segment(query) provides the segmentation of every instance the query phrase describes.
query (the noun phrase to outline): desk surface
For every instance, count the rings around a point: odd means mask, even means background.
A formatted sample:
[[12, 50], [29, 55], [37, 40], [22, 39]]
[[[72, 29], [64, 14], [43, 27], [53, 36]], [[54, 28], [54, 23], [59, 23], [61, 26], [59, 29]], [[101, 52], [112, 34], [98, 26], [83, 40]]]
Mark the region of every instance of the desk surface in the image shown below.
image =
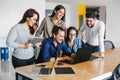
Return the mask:
[[[53, 72], [54, 73], [48, 76], [50, 77], [46, 76], [36, 76], [44, 80], [88, 80], [95, 77], [109, 72], [114, 70], [114, 69], [120, 62], [120, 48], [118, 48], [114, 49], [105, 51], [105, 56], [104, 58], [100, 60], [88, 61], [72, 65], [68, 64], [63, 63], [65, 64], [61, 66], [58, 67], [72, 67], [75, 73], [76, 74], [60, 74], [58, 75]], [[19, 73], [19, 71], [22, 71], [28, 74], [31, 74], [32, 72], [32, 68], [36, 67], [36, 65], [29, 65], [31, 66], [20, 67], [15, 70]], [[50, 62], [46, 63], [41, 63], [47, 65], [49, 68], [51, 64], [52, 65], [53, 62]], [[98, 53], [93, 53], [96, 54]], [[55, 66], [57, 66], [56, 64]]]

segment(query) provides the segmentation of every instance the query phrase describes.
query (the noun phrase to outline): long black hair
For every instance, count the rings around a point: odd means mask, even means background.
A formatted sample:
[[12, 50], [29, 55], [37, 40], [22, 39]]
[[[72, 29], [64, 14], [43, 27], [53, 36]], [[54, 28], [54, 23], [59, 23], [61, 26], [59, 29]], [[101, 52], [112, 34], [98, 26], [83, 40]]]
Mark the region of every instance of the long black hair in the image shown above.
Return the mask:
[[[54, 9], [51, 15], [51, 17], [54, 17], [55, 15], [55, 11], [57, 11], [61, 9], [64, 9], [65, 12], [66, 12], [66, 11], [64, 7], [65, 6], [59, 5], [57, 5]], [[60, 19], [64, 21], [65, 19], [65, 14], [64, 12], [64, 16]]]
[[27, 10], [26, 11], [23, 16], [23, 17], [20, 21], [19, 23], [23, 23], [27, 21], [27, 18], [29, 18], [33, 17], [34, 14], [37, 14], [38, 17], [36, 21], [36, 24], [31, 27], [29, 25], [30, 33], [30, 34], [34, 34], [35, 30], [33, 26], [38, 27], [39, 23], [39, 14], [35, 9], [31, 9], [31, 8]]
[[69, 39], [69, 34], [71, 30], [75, 30], [76, 32], [76, 36], [78, 36], [78, 31], [74, 26], [70, 26], [67, 30], [67, 39]]

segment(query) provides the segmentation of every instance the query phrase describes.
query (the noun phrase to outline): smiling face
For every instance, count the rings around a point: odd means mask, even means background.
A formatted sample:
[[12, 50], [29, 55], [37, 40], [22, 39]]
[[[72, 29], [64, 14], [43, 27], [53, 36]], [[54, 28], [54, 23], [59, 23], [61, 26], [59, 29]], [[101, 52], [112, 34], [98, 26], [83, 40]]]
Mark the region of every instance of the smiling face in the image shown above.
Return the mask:
[[88, 27], [93, 27], [95, 23], [95, 18], [86, 18], [86, 23]]
[[54, 39], [57, 43], [61, 43], [64, 39], [65, 33], [64, 31], [59, 30], [57, 34], [54, 34]]
[[35, 25], [38, 17], [37, 14], [34, 14], [32, 17], [28, 18], [27, 17], [27, 22], [28, 26], [32, 27], [33, 26]]
[[56, 11], [55, 9], [55, 15], [56, 19], [60, 20], [64, 15], [65, 11], [64, 9], [61, 9]]
[[76, 31], [74, 30], [70, 30], [69, 35], [68, 33], [69, 36], [68, 37], [70, 41], [74, 41], [74, 40], [76, 36]]

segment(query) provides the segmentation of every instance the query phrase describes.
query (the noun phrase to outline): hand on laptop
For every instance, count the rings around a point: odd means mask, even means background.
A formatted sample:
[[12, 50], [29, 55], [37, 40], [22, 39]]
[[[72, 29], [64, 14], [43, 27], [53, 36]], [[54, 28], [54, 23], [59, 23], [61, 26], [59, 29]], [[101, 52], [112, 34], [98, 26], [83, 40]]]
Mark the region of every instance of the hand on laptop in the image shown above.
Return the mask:
[[73, 59], [76, 55], [77, 54], [71, 53], [70, 57]]
[[[68, 56], [63, 56], [65, 57], [59, 57], [58, 56], [57, 61], [62, 61], [66, 60], [71, 61], [72, 59], [72, 58]], [[50, 61], [54, 61], [55, 59], [53, 56], [50, 60]]]
[[72, 59], [72, 58], [68, 56], [64, 56], [63, 59], [64, 60], [71, 61]]
[[77, 55], [73, 53], [72, 52], [70, 56], [67, 56], [61, 57], [61, 61], [67, 60], [68, 61], [72, 61], [72, 59]]

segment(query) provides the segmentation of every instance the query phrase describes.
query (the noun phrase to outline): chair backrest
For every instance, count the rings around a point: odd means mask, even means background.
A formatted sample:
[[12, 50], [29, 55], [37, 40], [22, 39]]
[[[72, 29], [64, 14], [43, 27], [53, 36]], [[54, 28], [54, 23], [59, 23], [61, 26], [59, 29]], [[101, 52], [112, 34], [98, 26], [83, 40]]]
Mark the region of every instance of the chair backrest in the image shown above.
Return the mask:
[[108, 40], [105, 40], [104, 43], [105, 50], [108, 50], [116, 48], [115, 47], [112, 41]]
[[112, 74], [112, 78], [111, 76], [112, 79], [109, 80], [120, 80], [120, 64], [118, 64], [118, 65], [114, 70]]

